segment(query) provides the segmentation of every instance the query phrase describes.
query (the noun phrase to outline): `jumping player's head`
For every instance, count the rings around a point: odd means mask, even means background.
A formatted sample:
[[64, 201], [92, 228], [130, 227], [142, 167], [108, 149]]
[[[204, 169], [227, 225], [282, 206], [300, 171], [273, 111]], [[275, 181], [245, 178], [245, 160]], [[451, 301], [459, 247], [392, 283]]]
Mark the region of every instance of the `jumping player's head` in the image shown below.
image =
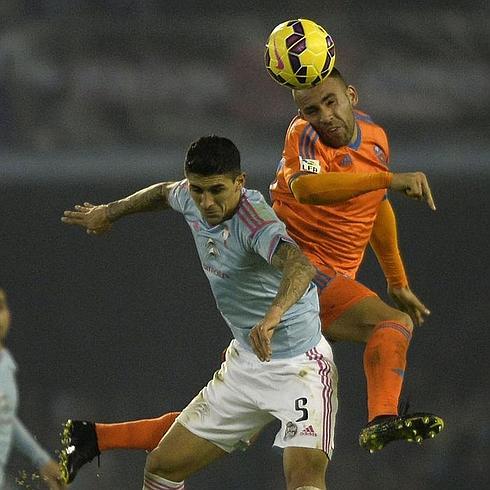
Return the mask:
[[8, 306], [6, 294], [4, 290], [0, 288], [0, 349], [3, 345], [4, 340], [7, 335], [10, 325], [11, 316], [10, 311]]
[[352, 86], [347, 84], [338, 70], [334, 68], [331, 73], [321, 84], [309, 89], [293, 90], [293, 96], [299, 111], [299, 115], [313, 126], [319, 134], [323, 143], [334, 148], [339, 148], [355, 141], [357, 137], [357, 129], [353, 110], [358, 101], [358, 95], [356, 89]]
[[204, 219], [211, 225], [216, 225], [230, 218], [234, 213], [239, 203], [243, 186], [245, 182], [245, 176], [240, 167], [240, 154], [233, 142], [226, 138], [213, 135], [203, 137], [192, 143], [187, 152], [185, 162], [185, 174], [189, 184], [190, 193]]

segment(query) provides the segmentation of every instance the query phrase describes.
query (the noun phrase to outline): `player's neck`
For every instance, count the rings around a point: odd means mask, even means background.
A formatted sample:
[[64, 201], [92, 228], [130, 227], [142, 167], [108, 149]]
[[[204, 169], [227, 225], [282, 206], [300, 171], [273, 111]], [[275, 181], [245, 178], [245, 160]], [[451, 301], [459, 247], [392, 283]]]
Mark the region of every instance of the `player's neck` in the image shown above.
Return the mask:
[[353, 134], [349, 142], [349, 146], [350, 145], [354, 144], [357, 140], [358, 134], [359, 129], [357, 124], [354, 124], [354, 129]]

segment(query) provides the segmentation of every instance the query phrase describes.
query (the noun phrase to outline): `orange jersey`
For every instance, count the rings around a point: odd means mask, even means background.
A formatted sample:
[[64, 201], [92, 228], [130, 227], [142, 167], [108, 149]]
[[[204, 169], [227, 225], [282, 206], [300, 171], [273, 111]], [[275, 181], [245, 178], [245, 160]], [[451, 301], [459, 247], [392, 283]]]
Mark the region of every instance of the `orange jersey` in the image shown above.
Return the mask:
[[387, 137], [383, 129], [372, 122], [371, 117], [356, 110], [355, 115], [358, 132], [357, 140], [352, 144], [338, 148], [329, 147], [321, 142], [318, 134], [311, 124], [299, 117], [294, 118], [287, 131], [282, 159], [277, 172], [276, 179], [270, 186], [273, 207], [280, 219], [285, 222], [289, 234], [298, 244], [314, 265], [327, 265], [337, 271], [354, 278], [361, 262], [370, 237], [379, 204], [386, 197], [386, 188], [365, 193], [344, 202], [325, 205], [310, 205], [298, 203], [291, 191], [290, 186], [293, 179], [303, 173], [337, 172], [370, 173], [388, 171], [389, 149]]

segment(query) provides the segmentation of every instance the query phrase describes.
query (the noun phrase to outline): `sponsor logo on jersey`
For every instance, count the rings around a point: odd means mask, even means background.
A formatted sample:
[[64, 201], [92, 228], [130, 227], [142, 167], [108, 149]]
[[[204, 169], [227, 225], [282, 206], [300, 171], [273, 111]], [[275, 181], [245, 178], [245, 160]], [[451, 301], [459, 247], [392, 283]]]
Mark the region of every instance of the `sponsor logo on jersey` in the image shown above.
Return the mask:
[[300, 169], [303, 171], [316, 174], [320, 173], [321, 168], [319, 160], [304, 158], [300, 156]]
[[210, 273], [222, 279], [227, 279], [230, 277], [224, 272], [219, 270], [208, 264], [203, 264], [203, 268], [205, 271]]
[[293, 438], [297, 433], [298, 429], [297, 425], [293, 422], [289, 421], [286, 425], [284, 437], [285, 440]]
[[386, 163], [386, 155], [383, 150], [382, 148], [375, 144], [374, 147], [374, 152], [377, 158], [380, 163]]
[[303, 436], [312, 436], [316, 437], [317, 435], [312, 425], [309, 425], [300, 432], [300, 435]]

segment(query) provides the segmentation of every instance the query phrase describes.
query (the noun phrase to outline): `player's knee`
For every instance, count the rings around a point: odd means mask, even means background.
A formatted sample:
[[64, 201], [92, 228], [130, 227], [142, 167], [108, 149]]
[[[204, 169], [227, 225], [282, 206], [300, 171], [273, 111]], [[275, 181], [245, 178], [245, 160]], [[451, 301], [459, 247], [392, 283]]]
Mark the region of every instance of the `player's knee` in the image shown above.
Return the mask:
[[325, 480], [325, 473], [323, 468], [308, 467], [304, 467], [295, 471], [294, 471], [286, 477], [287, 489], [296, 490], [304, 490], [323, 489], [323, 486], [320, 487], [321, 482]]
[[407, 313], [397, 310], [397, 317], [392, 320], [394, 320], [401, 324], [408, 332], [412, 333], [413, 329], [414, 326], [413, 321], [410, 316]]
[[406, 313], [400, 310], [390, 307], [386, 307], [379, 310], [373, 319], [374, 321], [371, 322], [371, 332], [381, 323], [386, 322], [393, 322], [403, 326], [405, 330], [411, 334], [413, 330], [413, 322], [410, 316]]

